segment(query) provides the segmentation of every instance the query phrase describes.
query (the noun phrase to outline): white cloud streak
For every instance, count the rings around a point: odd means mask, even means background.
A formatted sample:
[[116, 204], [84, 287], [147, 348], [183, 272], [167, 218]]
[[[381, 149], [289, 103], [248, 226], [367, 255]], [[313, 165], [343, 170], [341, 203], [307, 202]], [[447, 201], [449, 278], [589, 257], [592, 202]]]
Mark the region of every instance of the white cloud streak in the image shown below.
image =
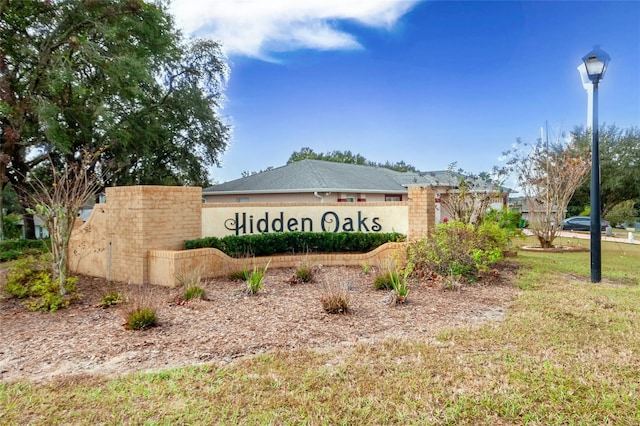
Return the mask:
[[302, 49], [329, 50], [347, 50], [362, 49], [361, 45], [355, 37], [337, 26], [336, 22], [346, 20], [372, 28], [389, 29], [420, 0], [173, 0], [171, 10], [179, 27], [188, 35], [211, 38], [221, 42], [227, 55], [247, 56], [269, 60], [272, 53]]

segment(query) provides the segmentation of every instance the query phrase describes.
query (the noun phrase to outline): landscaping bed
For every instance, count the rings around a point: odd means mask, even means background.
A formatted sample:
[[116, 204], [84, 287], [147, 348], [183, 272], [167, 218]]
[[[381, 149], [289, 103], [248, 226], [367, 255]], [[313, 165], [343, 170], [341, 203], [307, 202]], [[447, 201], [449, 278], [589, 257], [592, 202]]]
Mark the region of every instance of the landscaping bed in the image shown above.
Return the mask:
[[[508, 305], [520, 291], [511, 284], [516, 267], [510, 262], [502, 262], [477, 284], [465, 286], [453, 291], [445, 291], [430, 281], [411, 282], [408, 302], [402, 305], [387, 305], [388, 291], [376, 291], [372, 283], [379, 272], [375, 267], [366, 274], [361, 267], [318, 267], [313, 283], [294, 283], [295, 268], [269, 269], [264, 280], [264, 290], [253, 296], [244, 293], [244, 282], [221, 278], [206, 280], [202, 283], [208, 300], [183, 302], [181, 298], [184, 289], [147, 286], [141, 290], [157, 308], [160, 326], [142, 331], [125, 330], [122, 306], [100, 307], [100, 300], [113, 291], [125, 293], [132, 288], [122, 283], [106, 283], [103, 279], [80, 277], [77, 288], [83, 296], [81, 300], [55, 313], [29, 312], [15, 299], [0, 299], [0, 382], [24, 380], [39, 381], [73, 376], [96, 375], [116, 376], [141, 371], [159, 370], [202, 363], [226, 364], [239, 357], [276, 349], [313, 348], [317, 349], [397, 338], [422, 338], [432, 341], [443, 329], [501, 320]], [[323, 311], [320, 300], [328, 283], [345, 285], [351, 298], [351, 312], [346, 315], [331, 315]]]

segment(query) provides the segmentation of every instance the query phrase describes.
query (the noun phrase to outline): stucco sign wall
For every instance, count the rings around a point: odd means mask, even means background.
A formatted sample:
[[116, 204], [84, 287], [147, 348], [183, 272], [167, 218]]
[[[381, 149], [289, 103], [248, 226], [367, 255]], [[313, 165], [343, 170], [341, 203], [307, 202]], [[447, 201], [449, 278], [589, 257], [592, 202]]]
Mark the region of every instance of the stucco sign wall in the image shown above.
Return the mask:
[[403, 202], [385, 202], [383, 203], [311, 203], [294, 205], [285, 203], [242, 203], [204, 204], [202, 212], [202, 236], [223, 237], [229, 235], [245, 235], [276, 232], [395, 232], [407, 234], [409, 229], [408, 204]]

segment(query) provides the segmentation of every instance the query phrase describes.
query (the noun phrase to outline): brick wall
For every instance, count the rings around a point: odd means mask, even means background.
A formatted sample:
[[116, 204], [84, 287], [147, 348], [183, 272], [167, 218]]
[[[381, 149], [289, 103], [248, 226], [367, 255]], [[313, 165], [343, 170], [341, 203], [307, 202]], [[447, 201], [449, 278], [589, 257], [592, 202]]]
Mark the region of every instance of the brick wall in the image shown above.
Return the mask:
[[153, 284], [173, 287], [179, 285], [182, 277], [187, 278], [191, 275], [196, 274], [201, 277], [217, 277], [226, 276], [233, 272], [241, 271], [245, 269], [252, 271], [254, 267], [261, 268], [268, 264], [270, 268], [297, 267], [301, 264], [331, 266], [360, 266], [364, 264], [384, 266], [387, 260], [400, 260], [406, 243], [387, 243], [367, 253], [308, 254], [245, 258], [232, 258], [217, 249], [207, 248], [177, 251], [165, 250], [153, 250], [149, 252], [150, 280]]
[[[231, 259], [219, 252], [212, 254], [210, 248], [204, 251], [182, 251], [184, 240], [200, 238], [202, 234], [202, 189], [195, 187], [134, 186], [106, 188], [106, 203], [96, 205], [88, 221], [74, 230], [70, 243], [69, 264], [72, 272], [105, 278], [109, 280], [142, 284], [176, 285], [178, 276], [201, 270], [204, 276], [219, 276], [244, 264], [247, 260]], [[409, 224], [408, 239], [413, 240], [428, 236], [435, 225], [435, 201], [433, 189], [428, 187], [409, 187]], [[338, 254], [313, 256], [312, 261], [328, 265], [348, 265], [380, 260], [389, 257], [391, 252], [397, 252], [399, 246], [388, 246], [371, 254], [347, 255]], [[296, 266], [300, 259], [290, 256], [276, 256], [271, 258], [271, 267]]]
[[199, 238], [201, 234], [201, 188], [191, 187], [136, 186], [106, 188], [106, 203], [97, 205], [88, 221], [83, 225], [75, 230], [70, 243], [70, 267], [72, 271], [119, 281], [138, 283], [148, 283], [148, 252], [152, 249], [180, 250], [185, 239]]

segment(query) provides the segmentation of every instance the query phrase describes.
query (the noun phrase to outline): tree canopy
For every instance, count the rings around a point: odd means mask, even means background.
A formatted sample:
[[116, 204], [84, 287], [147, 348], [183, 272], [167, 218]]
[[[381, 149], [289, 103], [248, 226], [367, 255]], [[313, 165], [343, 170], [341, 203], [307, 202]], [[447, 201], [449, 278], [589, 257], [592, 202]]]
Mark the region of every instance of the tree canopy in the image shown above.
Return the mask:
[[[614, 125], [602, 127], [599, 133], [600, 155], [601, 191], [601, 209], [603, 217], [608, 215], [615, 206], [626, 201], [640, 202], [640, 128], [636, 127], [621, 129]], [[588, 178], [576, 191], [567, 209], [570, 215], [577, 215], [589, 204], [590, 194]], [[576, 141], [576, 145], [585, 150], [590, 150], [591, 144], [591, 134], [582, 127], [576, 127], [572, 133], [572, 138]]]
[[324, 161], [336, 162], [353, 164], [382, 167], [401, 172], [419, 172], [414, 166], [407, 164], [403, 161], [392, 163], [388, 161], [384, 163], [378, 163], [368, 160], [363, 156], [359, 154], [353, 154], [350, 150], [342, 151], [336, 150], [325, 153], [317, 153], [312, 149], [308, 147], [303, 147], [300, 151], [293, 152], [286, 164], [288, 164], [306, 159], [312, 159]]
[[8, 181], [14, 186], [24, 206], [28, 205], [28, 175], [38, 167], [63, 167], [77, 164], [85, 152], [100, 153], [96, 160], [117, 170], [109, 184], [185, 184], [206, 186], [209, 182], [209, 167], [217, 164], [228, 143], [229, 128], [218, 115], [228, 71], [218, 43], [207, 40], [187, 41], [176, 28], [164, 2], [148, 3], [142, 0], [0, 0], [0, 177], [3, 187]]

